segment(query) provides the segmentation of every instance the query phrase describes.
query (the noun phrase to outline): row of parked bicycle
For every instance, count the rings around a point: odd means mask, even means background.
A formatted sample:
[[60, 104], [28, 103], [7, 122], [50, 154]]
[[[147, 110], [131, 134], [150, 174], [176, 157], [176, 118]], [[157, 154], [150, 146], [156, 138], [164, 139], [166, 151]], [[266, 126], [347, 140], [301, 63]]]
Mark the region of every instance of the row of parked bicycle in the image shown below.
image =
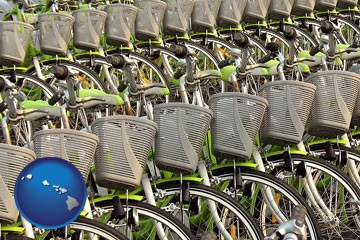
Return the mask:
[[[89, 2], [52, 0], [47, 2], [10, 2], [1, 0], [0, 47], [1, 132], [0, 137], [0, 207], [1, 239], [100, 239], [357, 239], [360, 235], [360, 182], [359, 167], [360, 75], [360, 12], [354, 0], [171, 0], [142, 0], [115, 2], [93, 0]], [[45, 230], [31, 225], [18, 211], [13, 200], [15, 181], [21, 170], [38, 157], [60, 157], [73, 163], [80, 171], [87, 183], [88, 199], [81, 217], [63, 231]]]

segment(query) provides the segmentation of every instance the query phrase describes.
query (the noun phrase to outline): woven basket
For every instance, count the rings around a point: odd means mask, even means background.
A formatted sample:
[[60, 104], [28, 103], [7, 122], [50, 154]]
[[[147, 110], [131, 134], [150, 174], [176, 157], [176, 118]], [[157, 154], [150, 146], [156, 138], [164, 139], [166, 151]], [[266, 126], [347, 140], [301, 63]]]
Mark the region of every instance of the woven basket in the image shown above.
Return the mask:
[[349, 8], [349, 7], [351, 8], [356, 6], [358, 1], [356, 0], [339, 0], [337, 3], [337, 8]]
[[281, 20], [290, 16], [294, 2], [296, 0], [281, 0], [283, 1], [276, 0], [271, 1], [271, 2], [269, 10], [268, 15], [269, 18], [275, 20]]
[[314, 99], [316, 87], [313, 84], [302, 82], [282, 80], [283, 81], [276, 81], [265, 84], [259, 90], [259, 96], [261, 96], [268, 100], [268, 107], [264, 117], [263, 123], [260, 130], [260, 139], [265, 144], [277, 144], [282, 145], [295, 144], [301, 141], [305, 129], [305, 125]]
[[211, 124], [212, 142], [212, 146], [215, 153], [220, 153], [234, 156], [238, 158], [249, 158], [253, 151], [254, 142], [258, 134], [267, 105], [267, 100], [261, 97], [240, 93], [221, 93], [210, 96], [209, 104], [210, 108], [213, 112], [213, 119]]
[[311, 13], [314, 9], [316, 0], [295, 0], [293, 5], [292, 12], [290, 12], [294, 15], [299, 16]]
[[113, 116], [97, 119], [92, 126], [92, 132], [99, 137], [100, 143], [96, 153], [95, 167], [96, 171], [96, 181], [100, 186], [117, 189], [125, 187], [137, 187], [140, 183], [145, 163], [152, 146], [156, 131], [156, 124], [150, 120], [129, 116]]
[[31, 34], [34, 29], [32, 25], [26, 23], [9, 21], [0, 22], [0, 30], [1, 34], [0, 39], [0, 65], [5, 66], [10, 66], [17, 65], [21, 64], [24, 60], [26, 53], [28, 47], [31, 39]]
[[[356, 126], [360, 126], [360, 91], [359, 91], [353, 113], [351, 123], [352, 124]], [[352, 66], [348, 71], [350, 72], [354, 72], [358, 74], [360, 74], [360, 65], [354, 65], [356, 66]]]
[[39, 38], [40, 48], [43, 53], [50, 55], [62, 55], [62, 56], [66, 55], [68, 48], [68, 44], [71, 38], [71, 32], [75, 18], [70, 15], [63, 13], [52, 12], [50, 13], [45, 13], [39, 14], [39, 23], [40, 33]]
[[58, 157], [68, 161], [72, 163], [80, 172], [84, 178], [85, 182], [87, 181], [90, 170], [91, 165], [92, 165], [96, 149], [99, 141], [98, 137], [93, 134], [79, 131], [75, 130], [65, 129], [51, 129], [47, 130], [43, 130], [39, 131], [34, 134], [34, 150], [38, 158], [49, 157]]
[[307, 131], [312, 135], [326, 137], [335, 137], [343, 134], [349, 129], [352, 116], [359, 90], [360, 84], [360, 79], [358, 74], [345, 71], [333, 70], [331, 71], [319, 72], [310, 75], [306, 80], [307, 82], [312, 83], [317, 86], [317, 89], [314, 104], [312, 108], [307, 127]]
[[106, 40], [107, 44], [115, 46], [119, 46], [123, 45], [127, 46], [131, 41], [131, 35], [135, 24], [135, 20], [137, 15], [137, 11], [138, 11], [136, 7], [128, 4], [113, 4], [105, 6], [105, 10], [108, 15], [106, 20], [105, 31]]
[[107, 13], [103, 11], [92, 9], [82, 9], [73, 11], [73, 15], [75, 19], [74, 28], [74, 46], [77, 48], [87, 50], [97, 50], [99, 46], [101, 36], [104, 30]]
[[7, 144], [0, 143], [0, 208], [0, 222], [4, 221], [7, 222], [13, 223], [17, 221], [19, 213], [14, 200], [14, 189], [16, 181], [18, 176], [25, 166], [26, 166], [35, 159], [35, 153], [28, 149], [22, 147], [14, 146]]
[[166, 10], [166, 3], [162, 1], [158, 0], [135, 0], [134, 4], [138, 8], [138, 12], [135, 25], [135, 35], [136, 39], [143, 41], [147, 41], [151, 39], [157, 40], [159, 36], [160, 32], [160, 27], [162, 23], [164, 14]]
[[247, 4], [247, 1], [239, 0], [222, 0], [219, 12], [217, 18], [217, 20], [218, 26], [223, 27], [231, 27], [229, 26], [237, 27], [240, 23], [242, 19], [245, 8]]
[[212, 113], [210, 110], [201, 107], [183, 103], [167, 103], [156, 105], [154, 109], [154, 119], [158, 126], [158, 130], [155, 141], [155, 162], [160, 169], [178, 172], [191, 173], [195, 171], [197, 167], [199, 159], [199, 153], [201, 152], [206, 135], [209, 129]]
[[215, 27], [216, 23], [217, 16], [220, 8], [221, 2], [221, 0], [195, 0], [195, 4], [193, 10], [191, 18], [191, 26], [193, 31], [201, 31], [199, 32], [213, 31]]
[[[334, 10], [336, 7], [338, 0], [321, 0], [316, 0], [315, 9], [315, 10], [319, 11], [323, 11]], [[339, 1], [343, 1], [341, 0], [339, 0]]]
[[244, 18], [243, 20], [247, 23], [257, 23], [258, 21], [262, 21], [266, 18], [271, 1], [272, 0], [247, 0], [247, 5], [244, 12]]
[[194, 4], [194, 0], [166, 0], [167, 5], [167, 9], [164, 16], [163, 23], [163, 32], [167, 35], [174, 35], [172, 36], [179, 35], [183, 35], [187, 33], [189, 28], [189, 20], [190, 20], [193, 9]]

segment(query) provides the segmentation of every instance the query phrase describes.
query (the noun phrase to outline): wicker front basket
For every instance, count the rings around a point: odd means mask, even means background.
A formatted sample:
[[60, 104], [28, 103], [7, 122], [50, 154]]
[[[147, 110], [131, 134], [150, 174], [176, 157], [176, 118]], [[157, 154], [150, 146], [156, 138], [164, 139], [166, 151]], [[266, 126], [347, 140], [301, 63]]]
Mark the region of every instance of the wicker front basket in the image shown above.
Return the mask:
[[294, 2], [294, 0], [281, 0], [283, 1], [276, 0], [272, 0], [270, 6], [268, 14], [268, 17], [271, 19], [277, 20], [281, 20], [290, 16]]
[[349, 7], [351, 8], [356, 6], [357, 4], [357, 0], [339, 0], [337, 3], [337, 8], [349, 8]]
[[31, 39], [31, 34], [34, 29], [32, 25], [26, 23], [9, 21], [0, 22], [0, 34], [1, 32], [0, 41], [0, 65], [5, 66], [10, 66], [17, 65], [21, 64], [24, 60], [26, 53], [28, 47]]
[[166, 10], [166, 3], [162, 1], [158, 0], [135, 0], [134, 4], [138, 8], [138, 12], [135, 24], [135, 35], [136, 39], [143, 41], [147, 41], [150, 39], [157, 40], [159, 36], [160, 32], [160, 27], [162, 23], [164, 14]]
[[75, 19], [74, 28], [74, 46], [77, 48], [87, 50], [97, 50], [99, 46], [101, 36], [103, 32], [105, 26], [105, 22], [107, 14], [106, 12], [94, 9], [82, 9], [73, 11], [73, 15]]
[[252, 155], [255, 140], [261, 125], [262, 121], [267, 105], [267, 100], [261, 97], [240, 93], [221, 93], [210, 96], [209, 104], [210, 108], [213, 112], [213, 119], [211, 124], [212, 144], [214, 152], [233, 156], [237, 158], [243, 158], [247, 159]]
[[218, 26], [223, 27], [231, 27], [229, 26], [237, 27], [240, 23], [242, 19], [247, 3], [247, 1], [241, 0], [222, 0], [220, 8], [217, 19]]
[[360, 84], [360, 79], [358, 74], [350, 72], [337, 70], [332, 70], [330, 71], [320, 72], [312, 74], [308, 77], [306, 81], [317, 86], [315, 101], [313, 105], [307, 126], [307, 131], [312, 135], [326, 137], [335, 137], [343, 134], [349, 129], [352, 116], [359, 90]]
[[206, 135], [208, 131], [212, 115], [211, 111], [202, 107], [183, 103], [167, 103], [163, 104], [155, 105], [154, 112], [155, 121], [158, 125], [158, 130], [155, 141], [155, 162], [160, 169], [178, 172], [191, 173], [195, 171], [197, 167], [199, 159], [199, 153], [201, 152]]
[[[335, 9], [337, 4], [338, 0], [320, 0], [316, 0], [315, 9], [315, 10], [320, 11], [326, 11], [330, 10], [330, 11]], [[343, 1], [341, 0], [339, 0], [339, 1]]]
[[276, 81], [265, 84], [259, 90], [259, 96], [261, 96], [268, 100], [268, 107], [264, 117], [263, 123], [260, 130], [260, 138], [263, 144], [273, 144], [286, 145], [299, 143], [302, 139], [303, 134], [305, 129], [305, 125], [314, 99], [316, 87], [312, 84], [308, 83], [286, 80]]
[[107, 44], [115, 46], [119, 46], [123, 45], [126, 46], [130, 44], [132, 31], [134, 27], [138, 9], [134, 6], [127, 4], [112, 4], [106, 6], [105, 9], [108, 15], [106, 20], [105, 31], [106, 40]]
[[22, 147], [14, 146], [7, 144], [0, 143], [0, 208], [0, 223], [3, 221], [12, 223], [17, 221], [19, 213], [15, 203], [14, 197], [14, 189], [17, 178], [21, 171], [30, 163], [35, 159], [35, 153], [28, 149]]
[[98, 136], [100, 140], [99, 146], [96, 152], [95, 168], [96, 174], [96, 182], [101, 186], [108, 188], [113, 188], [117, 189], [127, 187], [135, 187], [140, 184], [145, 164], [152, 146], [157, 127], [155, 123], [149, 120], [131, 116], [119, 116], [121, 115], [101, 118], [96, 120], [92, 126], [92, 132]]
[[316, 0], [295, 0], [294, 5], [293, 3], [292, 14], [298, 16], [309, 14], [314, 10]]
[[34, 134], [34, 150], [38, 158], [47, 157], [58, 157], [68, 161], [72, 163], [80, 172], [84, 178], [85, 182], [87, 181], [90, 170], [91, 165], [92, 165], [96, 149], [99, 141], [98, 137], [90, 133], [67, 129], [51, 129], [47, 130], [43, 130], [39, 131]]
[[191, 26], [193, 31], [201, 31], [199, 32], [213, 31], [215, 27], [216, 23], [217, 16], [220, 8], [221, 2], [221, 0], [195, 0], [195, 4], [193, 10], [191, 18]]
[[271, 1], [272, 0], [247, 0], [247, 5], [244, 12], [244, 18], [243, 20], [247, 23], [257, 23], [258, 21], [262, 21], [266, 18]]
[[45, 54], [54, 55], [62, 55], [62, 56], [66, 55], [68, 48], [68, 44], [71, 38], [71, 32], [73, 27], [74, 19], [72, 16], [64, 13], [50, 12], [52, 13], [43, 13], [39, 15], [39, 25], [40, 31], [39, 36], [40, 48]]
[[163, 25], [163, 32], [167, 35], [173, 36], [178, 35], [180, 36], [186, 34], [188, 31], [190, 22], [189, 21], [191, 17], [193, 9], [194, 4], [194, 0], [166, 0], [167, 5], [167, 9], [164, 16]]
[[[360, 89], [359, 91], [353, 113], [351, 123], [356, 126], [360, 126]], [[360, 74], [360, 65], [354, 65], [356, 66], [352, 66], [348, 71], [358, 73], [356, 74]]]

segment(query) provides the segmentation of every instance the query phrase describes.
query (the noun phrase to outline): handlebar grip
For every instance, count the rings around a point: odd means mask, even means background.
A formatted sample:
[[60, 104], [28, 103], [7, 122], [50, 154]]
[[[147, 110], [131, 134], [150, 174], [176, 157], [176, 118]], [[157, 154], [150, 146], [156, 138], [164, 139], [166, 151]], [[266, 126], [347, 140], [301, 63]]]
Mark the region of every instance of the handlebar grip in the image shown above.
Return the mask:
[[112, 64], [113, 67], [118, 68], [122, 68], [124, 66], [125, 62], [124, 57], [120, 56], [111, 55], [107, 56], [106, 57], [106, 61], [111, 64]]
[[54, 73], [54, 75], [57, 79], [64, 80], [68, 77], [69, 73], [69, 72], [66, 66], [60, 65], [55, 65], [53, 66], [52, 66], [50, 70], [53, 75]]
[[329, 34], [332, 30], [333, 32], [334, 27], [332, 23], [330, 21], [324, 20], [326, 21], [321, 21], [320, 24], [321, 31], [326, 34]]
[[354, 48], [355, 49], [360, 47], [358, 42], [356, 41], [355, 41], [348, 47], [350, 48]]
[[234, 42], [238, 47], [242, 48], [246, 47], [249, 43], [249, 41], [248, 37], [241, 33], [237, 32], [236, 34], [235, 32], [233, 39], [234, 37]]
[[284, 37], [288, 40], [290, 41], [296, 39], [297, 35], [297, 33], [293, 27], [287, 26], [286, 26], [284, 30]]
[[185, 58], [188, 52], [187, 48], [185, 47], [187, 46], [181, 45], [171, 44], [169, 48], [170, 51], [175, 54], [176, 57], [181, 58]]
[[279, 44], [275, 42], [271, 42], [266, 45], [266, 49], [272, 52], [274, 52], [278, 51], [279, 47]]
[[53, 95], [48, 101], [48, 104], [52, 106], [56, 104], [61, 98], [62, 97], [58, 94]]
[[121, 94], [128, 86], [128, 85], [125, 81], [121, 81], [117, 89]]
[[6, 86], [5, 79], [2, 77], [0, 77], [0, 92], [4, 91], [4, 90]]
[[316, 47], [312, 47], [310, 51], [310, 56], [314, 56], [315, 55], [319, 52], [320, 52], [320, 47], [318, 46], [314, 46]]
[[227, 58], [227, 59], [221, 61], [218, 65], [219, 68], [221, 69], [233, 63], [233, 60], [231, 58]]
[[173, 76], [175, 79], [179, 79], [186, 73], [184, 69], [178, 69], [174, 74]]
[[271, 60], [272, 60], [272, 55], [270, 54], [267, 55], [257, 61], [259, 63], [265, 63]]
[[6, 102], [1, 102], [0, 105], [0, 112], [2, 112], [6, 110], [7, 108]]
[[306, 208], [305, 207], [301, 205], [297, 205], [293, 210], [292, 214], [291, 219], [295, 219], [296, 220], [296, 224], [300, 227], [302, 227], [305, 223], [305, 219], [307, 212]]

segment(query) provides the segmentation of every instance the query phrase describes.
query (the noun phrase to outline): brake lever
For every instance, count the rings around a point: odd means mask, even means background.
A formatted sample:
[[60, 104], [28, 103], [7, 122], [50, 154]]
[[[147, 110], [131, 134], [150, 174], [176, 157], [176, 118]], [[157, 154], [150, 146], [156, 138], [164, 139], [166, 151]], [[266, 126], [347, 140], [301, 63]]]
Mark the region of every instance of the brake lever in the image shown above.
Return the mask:
[[355, 48], [347, 48], [347, 49], [337, 52], [337, 54], [348, 53], [348, 54], [352, 52], [357, 52], [359, 51]]
[[38, 112], [39, 113], [49, 113], [49, 111], [44, 109], [39, 109], [33, 108], [35, 109], [17, 109], [16, 111], [18, 116], [25, 116], [25, 115]]
[[303, 57], [301, 58], [296, 58], [294, 61], [294, 63], [305, 62], [306, 61], [310, 62], [314, 62], [317, 61], [311, 58]]
[[258, 63], [253, 65], [249, 65], [246, 67], [248, 71], [248, 69], [263, 68], [270, 68], [269, 65], [268, 65], [265, 63]]
[[91, 101], [96, 101], [94, 100], [98, 101], [102, 101], [105, 102], [105, 99], [101, 97], [86, 97], [78, 99], [77, 98], [77, 103], [83, 103]]

